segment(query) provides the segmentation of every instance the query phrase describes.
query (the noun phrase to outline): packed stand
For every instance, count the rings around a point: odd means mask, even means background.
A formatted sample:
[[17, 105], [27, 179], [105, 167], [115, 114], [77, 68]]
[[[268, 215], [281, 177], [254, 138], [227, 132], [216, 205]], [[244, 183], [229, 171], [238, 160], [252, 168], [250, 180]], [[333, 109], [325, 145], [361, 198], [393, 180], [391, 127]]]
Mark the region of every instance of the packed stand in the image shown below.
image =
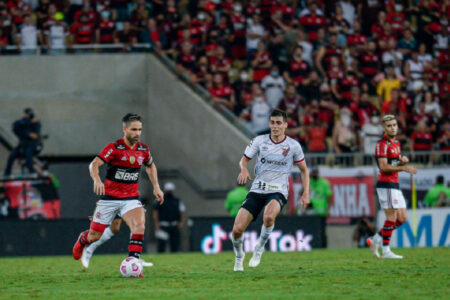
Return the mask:
[[[120, 51], [132, 51], [137, 43], [151, 44], [156, 52], [165, 53], [175, 61], [178, 70], [210, 92], [214, 106], [231, 110], [256, 134], [268, 131], [267, 119], [271, 109], [278, 107], [287, 111], [289, 125], [288, 134], [299, 141], [308, 152], [364, 153], [372, 156], [374, 147], [382, 132], [380, 116], [386, 114], [397, 114], [403, 148], [417, 153], [413, 158], [422, 162], [432, 162], [433, 157], [420, 155], [420, 151], [450, 150], [449, 91], [450, 87], [448, 38], [450, 9], [450, 1], [350, 0], [335, 1], [325, 0], [251, 0], [247, 1], [219, 0], [208, 1], [82, 0], [63, 1], [49, 0], [32, 1], [16, 0], [0, 0], [0, 48], [4, 53], [5, 46], [15, 45], [25, 54], [41, 49], [50, 54], [62, 53], [73, 45], [112, 44], [122, 45]], [[440, 155], [438, 159], [449, 162], [449, 155]]]
[[[408, 1], [280, 1], [251, 0], [247, 1], [192, 1], [178, 23], [172, 22], [166, 33], [172, 42], [162, 49], [174, 57], [179, 69], [208, 90], [215, 106], [229, 108], [256, 134], [269, 131], [267, 119], [271, 109], [278, 107], [287, 111], [289, 125], [288, 134], [299, 141], [310, 152], [322, 153], [332, 151], [339, 153], [361, 152], [367, 154], [368, 164], [372, 161], [375, 145], [382, 135], [381, 116], [387, 114], [397, 114], [401, 140], [404, 149], [413, 151], [413, 161], [429, 163], [434, 158], [419, 151], [450, 150], [449, 96], [450, 78], [448, 74], [450, 63], [448, 40], [450, 1], [422, 1], [410, 6]], [[351, 164], [354, 159], [349, 155], [341, 160], [343, 164]], [[440, 155], [434, 159], [448, 162], [448, 155]]]

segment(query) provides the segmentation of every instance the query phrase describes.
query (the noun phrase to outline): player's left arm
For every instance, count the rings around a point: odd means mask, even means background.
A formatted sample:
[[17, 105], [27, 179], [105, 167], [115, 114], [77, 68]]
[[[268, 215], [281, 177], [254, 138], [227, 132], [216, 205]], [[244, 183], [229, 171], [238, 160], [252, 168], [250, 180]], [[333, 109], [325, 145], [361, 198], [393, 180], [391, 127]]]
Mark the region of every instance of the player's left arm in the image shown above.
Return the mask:
[[297, 165], [297, 166], [300, 170], [301, 174], [301, 178], [303, 186], [303, 191], [302, 195], [300, 199], [300, 204], [301, 202], [303, 207], [303, 211], [306, 209], [310, 202], [309, 189], [310, 191], [310, 182], [309, 171], [307, 166], [305, 160], [303, 160], [295, 164]]
[[154, 162], [150, 162], [152, 163], [150, 165], [146, 165], [145, 169], [148, 176], [153, 186], [153, 193], [156, 198], [157, 201], [161, 204], [163, 204], [164, 200], [164, 194], [161, 189], [158, 180], [158, 175], [156, 166]]

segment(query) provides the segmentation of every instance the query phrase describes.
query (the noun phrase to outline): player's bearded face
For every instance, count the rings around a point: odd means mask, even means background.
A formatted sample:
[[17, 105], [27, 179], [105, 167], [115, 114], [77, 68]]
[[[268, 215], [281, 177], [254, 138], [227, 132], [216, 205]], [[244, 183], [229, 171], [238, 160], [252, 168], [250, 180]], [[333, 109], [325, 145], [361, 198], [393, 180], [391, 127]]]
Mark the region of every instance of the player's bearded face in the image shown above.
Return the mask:
[[135, 144], [138, 142], [139, 142], [141, 134], [142, 134], [142, 123], [137, 121], [131, 123], [127, 125], [129, 126], [124, 127], [124, 133], [126, 138], [131, 144]]
[[383, 125], [385, 133], [390, 137], [394, 137], [396, 136], [398, 132], [398, 128], [397, 121], [395, 120], [390, 120], [392, 121], [388, 121]]
[[271, 117], [269, 122], [269, 126], [271, 131], [271, 135], [277, 136], [284, 135], [285, 131], [287, 127], [287, 122], [284, 121], [283, 117], [279, 116], [280, 117]]

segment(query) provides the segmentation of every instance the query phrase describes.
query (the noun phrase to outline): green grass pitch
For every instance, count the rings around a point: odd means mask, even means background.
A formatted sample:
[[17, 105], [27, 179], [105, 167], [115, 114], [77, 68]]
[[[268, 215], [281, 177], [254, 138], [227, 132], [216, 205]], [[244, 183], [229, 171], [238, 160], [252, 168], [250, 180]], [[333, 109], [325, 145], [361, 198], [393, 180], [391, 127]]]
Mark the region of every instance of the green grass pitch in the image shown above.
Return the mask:
[[396, 249], [395, 252], [406, 257], [402, 260], [383, 260], [374, 258], [368, 249], [332, 250], [316, 250], [309, 252], [281, 253], [265, 253], [258, 268], [248, 268], [248, 262], [252, 253], [247, 254], [244, 272], [233, 272], [234, 254], [230, 252], [214, 255], [206, 255], [198, 253], [151, 255], [146, 254], [142, 257], [155, 263], [155, 268], [145, 268], [145, 278], [122, 278], [119, 272], [119, 265], [125, 255], [93, 255], [90, 268], [86, 271], [82, 270], [80, 263], [68, 256], [48, 257], [0, 258], [0, 299], [155, 299], [409, 299], [449, 299], [450, 291], [450, 248], [419, 248], [415, 249]]

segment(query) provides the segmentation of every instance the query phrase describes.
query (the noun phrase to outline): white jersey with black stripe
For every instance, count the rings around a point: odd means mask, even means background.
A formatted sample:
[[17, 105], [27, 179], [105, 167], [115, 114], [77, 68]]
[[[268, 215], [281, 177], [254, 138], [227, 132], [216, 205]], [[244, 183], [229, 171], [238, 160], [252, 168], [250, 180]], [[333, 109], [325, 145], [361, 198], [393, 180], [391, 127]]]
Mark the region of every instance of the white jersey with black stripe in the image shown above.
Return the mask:
[[283, 194], [287, 199], [288, 195], [288, 179], [293, 165], [304, 160], [304, 154], [301, 145], [295, 140], [289, 137], [285, 137], [285, 139], [279, 142], [275, 142], [271, 139], [270, 134], [256, 136], [249, 144], [244, 152], [244, 156], [250, 159], [257, 157], [255, 169], [255, 177], [250, 191], [252, 192], [265, 194], [278, 192]]

